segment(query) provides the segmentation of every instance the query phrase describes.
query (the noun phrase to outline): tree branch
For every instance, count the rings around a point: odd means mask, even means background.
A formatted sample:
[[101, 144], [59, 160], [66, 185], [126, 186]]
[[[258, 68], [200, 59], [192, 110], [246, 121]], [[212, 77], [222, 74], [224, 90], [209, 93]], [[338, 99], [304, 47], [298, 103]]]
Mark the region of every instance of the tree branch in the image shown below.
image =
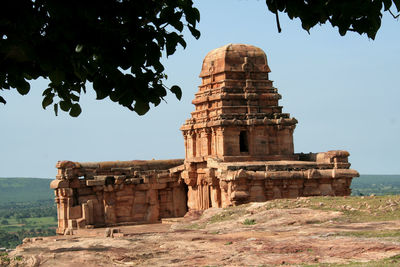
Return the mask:
[[275, 1], [274, 0], [275, 4], [275, 14], [276, 20], [278, 31], [278, 33], [281, 33], [282, 30], [281, 30], [279, 18], [278, 11], [277, 2]]

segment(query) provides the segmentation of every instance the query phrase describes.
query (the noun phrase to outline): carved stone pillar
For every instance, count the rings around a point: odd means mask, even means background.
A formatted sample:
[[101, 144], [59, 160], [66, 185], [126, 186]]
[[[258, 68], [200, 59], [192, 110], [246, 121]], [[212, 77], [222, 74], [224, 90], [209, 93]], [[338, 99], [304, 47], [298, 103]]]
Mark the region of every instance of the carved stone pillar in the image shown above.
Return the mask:
[[215, 156], [217, 153], [217, 149], [216, 132], [215, 128], [211, 128], [211, 155]]

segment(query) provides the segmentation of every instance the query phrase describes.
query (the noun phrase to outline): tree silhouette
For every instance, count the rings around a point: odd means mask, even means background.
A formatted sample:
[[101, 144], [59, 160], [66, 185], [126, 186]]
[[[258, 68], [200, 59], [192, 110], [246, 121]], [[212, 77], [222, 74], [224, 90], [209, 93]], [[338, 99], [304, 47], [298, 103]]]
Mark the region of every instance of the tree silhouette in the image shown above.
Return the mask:
[[[94, 3], [89, 1], [65, 0], [54, 1], [46, 0], [6, 0], [1, 3], [0, 14], [0, 90], [16, 89], [22, 95], [29, 93], [30, 87], [29, 81], [41, 77], [49, 80], [48, 88], [44, 88], [42, 106], [45, 108], [52, 105], [57, 116], [59, 108], [76, 118], [82, 112], [79, 103], [80, 95], [86, 91], [86, 82], [92, 83], [98, 99], [108, 98], [141, 115], [148, 111], [151, 103], [157, 106], [169, 90], [180, 100], [182, 92], [179, 86], [166, 87], [163, 82], [166, 78], [161, 60], [163, 51], [168, 56], [173, 55], [178, 45], [186, 47], [182, 32], [186, 27], [197, 40], [201, 33], [195, 28], [200, 19], [200, 13], [193, 5], [192, 0], [101, 0]], [[329, 23], [334, 27], [338, 27], [339, 33], [344, 36], [350, 30], [374, 39], [380, 27], [383, 12], [389, 12], [394, 16], [390, 8], [400, 9], [400, 0], [293, 0], [265, 0], [269, 10], [276, 15], [278, 30], [280, 32], [279, 12], [284, 13], [292, 19], [297, 17], [301, 20], [303, 29], [308, 30], [318, 24]], [[0, 96], [0, 102], [5, 104], [6, 100]]]

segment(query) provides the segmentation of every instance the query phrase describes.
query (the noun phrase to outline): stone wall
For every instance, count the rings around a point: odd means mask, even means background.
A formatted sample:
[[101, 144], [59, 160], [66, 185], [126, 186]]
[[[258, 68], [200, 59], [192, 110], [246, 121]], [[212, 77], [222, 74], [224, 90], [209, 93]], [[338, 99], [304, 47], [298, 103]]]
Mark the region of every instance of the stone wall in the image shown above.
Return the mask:
[[189, 210], [198, 210], [214, 207], [228, 207], [250, 202], [257, 202], [280, 198], [294, 198], [304, 196], [344, 196], [352, 194], [350, 187], [353, 177], [359, 177], [358, 171], [349, 169], [348, 157], [349, 153], [345, 151], [330, 151], [322, 153], [299, 154], [295, 155], [302, 160], [292, 161], [264, 161], [242, 162], [225, 162], [215, 158], [208, 158], [207, 163], [186, 163], [186, 168], [181, 174], [189, 188], [188, 201]]
[[64, 161], [57, 163], [58, 173], [56, 180], [52, 181], [51, 188], [55, 189], [55, 195], [58, 211], [58, 226], [57, 233], [62, 234], [67, 228], [74, 229], [116, 225], [126, 223], [149, 223], [156, 222], [163, 218], [183, 216], [187, 210], [187, 187], [180, 179], [183, 160], [155, 161], [132, 161], [83, 163]]

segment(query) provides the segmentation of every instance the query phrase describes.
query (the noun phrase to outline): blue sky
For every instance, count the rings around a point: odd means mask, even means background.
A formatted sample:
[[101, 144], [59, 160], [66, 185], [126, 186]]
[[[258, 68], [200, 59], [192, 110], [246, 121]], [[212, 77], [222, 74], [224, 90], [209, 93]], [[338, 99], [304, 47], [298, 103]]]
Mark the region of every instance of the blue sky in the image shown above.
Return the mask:
[[59, 160], [87, 161], [184, 158], [183, 139], [179, 128], [194, 108], [191, 102], [200, 82], [199, 75], [203, 58], [211, 50], [229, 43], [243, 43], [258, 46], [266, 52], [271, 70], [270, 77], [282, 96], [280, 104], [284, 106], [284, 110], [299, 121], [294, 134], [295, 152], [318, 152], [336, 149], [348, 150], [353, 168], [364, 174], [400, 174], [399, 154], [400, 150], [400, 93], [399, 76], [400, 48], [399, 21], [385, 15], [380, 31], [374, 41], [354, 33], [341, 37], [335, 28], [325, 25], [313, 28], [310, 35], [301, 29], [300, 22], [288, 20], [284, 14], [280, 15], [282, 33], [277, 32], [274, 14], [268, 12], [264, 1], [224, 0], [205, 0], [195, 2], [201, 13], [200, 30], [202, 34], [200, 39], [196, 40], [186, 31], [187, 49], [181, 49], [164, 61], [168, 76], [167, 85], [179, 84], [183, 91], [182, 101], [178, 101], [172, 94], [159, 106], [150, 110], [145, 116], [139, 116], [108, 100], [96, 101], [94, 93], [89, 89], [87, 94], [81, 97], [83, 112], [79, 118], [72, 118], [65, 114], [55, 116], [52, 109], [45, 110], [41, 108], [41, 93], [46, 87], [46, 80], [33, 81], [31, 92], [26, 96], [21, 96], [15, 91], [1, 93], [9, 103], [0, 106], [1, 143], [0, 150], [0, 177], [56, 177], [55, 163]]

